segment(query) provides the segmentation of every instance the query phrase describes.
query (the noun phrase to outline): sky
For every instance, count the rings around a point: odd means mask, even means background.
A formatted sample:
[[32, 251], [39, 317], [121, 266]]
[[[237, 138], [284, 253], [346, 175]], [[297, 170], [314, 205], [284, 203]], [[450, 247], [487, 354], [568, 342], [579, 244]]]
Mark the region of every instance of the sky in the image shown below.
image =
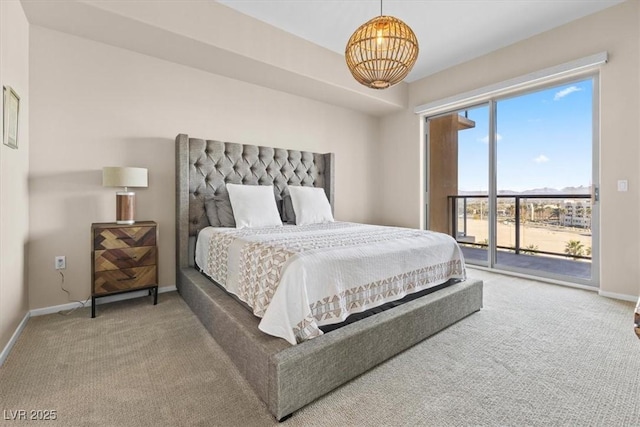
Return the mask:
[[[497, 189], [519, 191], [546, 187], [560, 189], [567, 187], [589, 186], [592, 181], [592, 79], [562, 85], [532, 93], [497, 101]], [[476, 122], [475, 128], [459, 131], [459, 191], [488, 191], [488, 105], [468, 110], [468, 118]]]

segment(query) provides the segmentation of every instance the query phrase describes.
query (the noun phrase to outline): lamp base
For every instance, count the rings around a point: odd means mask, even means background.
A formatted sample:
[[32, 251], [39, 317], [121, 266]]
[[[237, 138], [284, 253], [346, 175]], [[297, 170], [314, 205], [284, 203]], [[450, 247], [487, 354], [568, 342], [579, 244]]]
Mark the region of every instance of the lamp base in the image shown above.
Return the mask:
[[130, 225], [135, 223], [134, 217], [134, 213], [135, 193], [127, 191], [125, 192], [116, 192], [116, 224], [126, 224]]

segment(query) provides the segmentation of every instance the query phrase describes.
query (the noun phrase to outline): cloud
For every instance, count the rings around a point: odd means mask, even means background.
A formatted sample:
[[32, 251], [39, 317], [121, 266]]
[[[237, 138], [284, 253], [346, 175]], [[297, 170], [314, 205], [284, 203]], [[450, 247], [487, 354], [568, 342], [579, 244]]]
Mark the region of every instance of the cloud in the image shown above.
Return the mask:
[[538, 163], [544, 163], [549, 161], [550, 159], [543, 154], [542, 154], [532, 160], [535, 162]]
[[572, 93], [580, 91], [584, 90], [583, 89], [576, 86], [571, 86], [567, 88], [557, 92], [554, 96], [554, 101], [557, 101], [567, 96]]
[[[489, 139], [488, 135], [482, 138], [480, 138], [477, 140], [484, 143], [488, 143]], [[502, 140], [502, 135], [498, 134], [496, 134], [496, 140], [498, 141]]]

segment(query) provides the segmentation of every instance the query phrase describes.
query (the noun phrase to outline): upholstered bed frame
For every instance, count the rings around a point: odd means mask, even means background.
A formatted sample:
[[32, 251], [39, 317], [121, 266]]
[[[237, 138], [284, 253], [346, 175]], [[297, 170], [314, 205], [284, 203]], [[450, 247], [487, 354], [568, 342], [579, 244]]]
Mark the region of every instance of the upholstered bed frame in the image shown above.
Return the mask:
[[230, 357], [241, 373], [276, 418], [281, 421], [303, 406], [395, 355], [476, 311], [482, 307], [482, 281], [467, 280], [294, 346], [281, 339], [267, 335], [258, 330], [259, 319], [198, 271], [194, 265], [195, 237], [200, 228], [208, 225], [204, 207], [205, 200], [225, 192], [225, 182], [258, 185], [275, 185], [277, 198], [285, 195], [289, 184], [323, 187], [333, 208], [334, 197], [334, 155], [305, 152], [191, 138], [181, 133], [176, 138], [176, 263], [177, 287], [180, 294], [218, 343]]

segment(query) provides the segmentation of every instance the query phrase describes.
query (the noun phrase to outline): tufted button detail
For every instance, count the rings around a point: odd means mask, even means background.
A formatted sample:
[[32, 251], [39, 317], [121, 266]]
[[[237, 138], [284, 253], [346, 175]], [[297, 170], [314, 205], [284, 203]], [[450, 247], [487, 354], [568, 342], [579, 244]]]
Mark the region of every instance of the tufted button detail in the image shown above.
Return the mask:
[[197, 191], [196, 191], [193, 193], [195, 197], [197, 197], [201, 194]]

